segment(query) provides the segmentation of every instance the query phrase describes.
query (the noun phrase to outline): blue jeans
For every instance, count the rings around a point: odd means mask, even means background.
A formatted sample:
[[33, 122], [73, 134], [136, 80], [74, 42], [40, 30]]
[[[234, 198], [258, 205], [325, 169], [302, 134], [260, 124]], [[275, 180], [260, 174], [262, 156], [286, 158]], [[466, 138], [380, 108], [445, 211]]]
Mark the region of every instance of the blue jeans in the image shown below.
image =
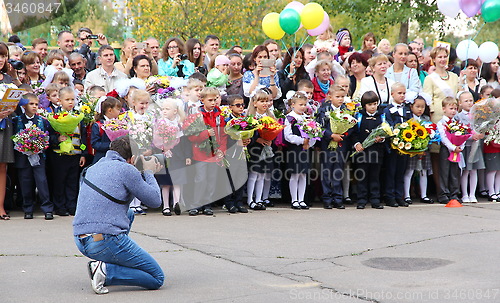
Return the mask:
[[130, 208], [127, 214], [130, 220], [128, 232], [117, 235], [113, 235], [103, 234], [104, 239], [100, 241], [95, 242], [91, 236], [83, 238], [75, 237], [75, 241], [78, 248], [82, 254], [92, 259], [105, 262], [106, 268], [106, 279], [105, 286], [114, 285], [120, 285], [139, 286], [152, 290], [160, 288], [163, 284], [164, 280], [164, 274], [161, 268], [154, 258], [127, 236], [134, 218], [134, 212]]

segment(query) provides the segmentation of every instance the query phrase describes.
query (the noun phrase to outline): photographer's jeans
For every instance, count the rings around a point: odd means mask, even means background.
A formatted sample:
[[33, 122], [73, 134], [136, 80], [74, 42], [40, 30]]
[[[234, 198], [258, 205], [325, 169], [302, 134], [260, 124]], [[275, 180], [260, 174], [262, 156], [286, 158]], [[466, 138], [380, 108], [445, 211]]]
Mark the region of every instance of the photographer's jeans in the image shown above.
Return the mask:
[[76, 244], [81, 253], [90, 258], [95, 260], [102, 261], [106, 264], [106, 281], [105, 286], [114, 285], [121, 285], [138, 286], [153, 290], [162, 287], [164, 280], [164, 274], [161, 268], [154, 258], [127, 236], [134, 218], [134, 212], [130, 208], [127, 214], [130, 220], [129, 230], [125, 233], [117, 235], [110, 235], [104, 234], [104, 239], [100, 241], [95, 242], [91, 236], [83, 238], [75, 237]]

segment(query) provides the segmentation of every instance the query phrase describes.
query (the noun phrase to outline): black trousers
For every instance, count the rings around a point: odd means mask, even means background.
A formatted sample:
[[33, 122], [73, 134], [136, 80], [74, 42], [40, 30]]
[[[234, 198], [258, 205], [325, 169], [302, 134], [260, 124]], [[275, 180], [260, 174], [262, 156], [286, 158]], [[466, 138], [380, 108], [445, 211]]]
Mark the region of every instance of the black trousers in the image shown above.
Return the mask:
[[41, 209], [44, 213], [53, 212], [54, 205], [50, 200], [49, 190], [46, 175], [46, 170], [44, 162], [41, 160], [42, 165], [18, 168], [18, 176], [20, 184], [23, 201], [23, 211], [26, 213], [33, 213], [36, 198], [35, 191], [35, 185], [38, 190], [38, 194], [40, 198], [41, 205]]
[[363, 178], [358, 179], [357, 188], [357, 204], [364, 206], [369, 202], [373, 206], [380, 205], [380, 173], [382, 165], [381, 163], [360, 163], [356, 164], [357, 170], [364, 171]]
[[409, 156], [405, 155], [400, 155], [396, 150], [393, 150], [384, 157], [385, 171], [385, 188], [384, 193], [385, 199], [389, 202], [395, 202], [395, 200], [403, 200], [404, 190], [404, 174], [406, 170]]
[[51, 153], [51, 168], [53, 183], [53, 197], [54, 207], [56, 212], [65, 212], [63, 211], [75, 212], [76, 208], [79, 186], [79, 167], [80, 155], [62, 155], [54, 153]]

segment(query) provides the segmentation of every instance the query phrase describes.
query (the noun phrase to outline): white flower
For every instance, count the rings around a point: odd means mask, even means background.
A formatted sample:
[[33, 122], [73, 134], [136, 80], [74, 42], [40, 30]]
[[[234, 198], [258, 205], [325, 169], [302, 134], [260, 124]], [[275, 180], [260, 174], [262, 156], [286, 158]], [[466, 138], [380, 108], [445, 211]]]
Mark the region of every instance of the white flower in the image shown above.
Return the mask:
[[399, 128], [395, 128], [393, 132], [393, 134], [397, 136], [398, 134], [399, 136], [400, 130]]
[[412, 144], [409, 142], [405, 144], [404, 147], [406, 150], [410, 150], [412, 148]]
[[403, 128], [404, 129], [409, 127], [409, 124], [405, 122], [401, 124], [401, 128]]
[[394, 144], [397, 145], [399, 144], [399, 140], [401, 140], [399, 138], [395, 138], [393, 141]]
[[400, 142], [398, 145], [399, 150], [400, 149], [403, 149], [405, 146], [404, 142]]

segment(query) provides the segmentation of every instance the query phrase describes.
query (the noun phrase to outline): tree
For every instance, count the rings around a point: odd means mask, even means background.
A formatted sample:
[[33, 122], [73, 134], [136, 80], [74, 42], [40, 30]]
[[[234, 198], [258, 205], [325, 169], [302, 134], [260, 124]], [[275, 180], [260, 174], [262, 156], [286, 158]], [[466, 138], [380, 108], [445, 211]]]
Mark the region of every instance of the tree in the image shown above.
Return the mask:
[[220, 37], [222, 42], [237, 43], [246, 47], [252, 47], [257, 41], [261, 41], [266, 38], [261, 29], [261, 20], [268, 13], [274, 11], [281, 11], [288, 1], [280, 0], [276, 1], [270, 0], [254, 1], [234, 0], [230, 1], [222, 0], [169, 0], [165, 1], [151, 0], [127, 0], [127, 6], [134, 24], [133, 34], [139, 39], [151, 36], [164, 41], [171, 37], [177, 36], [185, 40], [195, 37], [202, 38], [209, 34], [214, 34]]
[[[357, 31], [357, 35], [360, 36], [369, 31], [384, 34], [391, 28], [387, 25], [399, 25], [399, 36], [398, 41], [408, 43], [408, 33], [410, 21], [417, 21], [421, 29], [430, 29], [436, 21], [443, 21], [444, 17], [438, 10], [436, 4], [436, 0], [351, 0], [347, 1], [343, 0], [318, 0], [317, 2], [321, 4], [329, 15], [334, 18], [338, 15], [345, 14], [357, 21], [360, 28], [353, 29]], [[364, 32], [359, 32], [361, 28]]]

